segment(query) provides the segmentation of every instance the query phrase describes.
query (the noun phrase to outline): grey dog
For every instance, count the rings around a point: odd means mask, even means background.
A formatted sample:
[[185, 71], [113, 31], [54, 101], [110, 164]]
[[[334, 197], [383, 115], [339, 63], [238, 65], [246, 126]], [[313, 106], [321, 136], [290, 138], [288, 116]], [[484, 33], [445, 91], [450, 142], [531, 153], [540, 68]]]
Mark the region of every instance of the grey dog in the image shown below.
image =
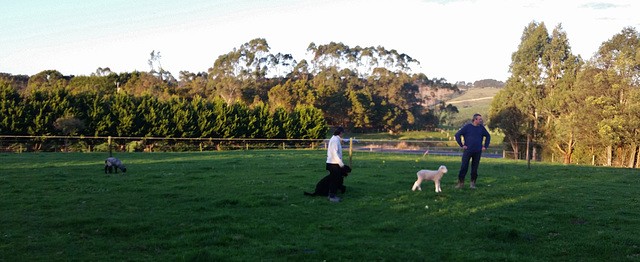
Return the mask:
[[126, 168], [119, 159], [112, 157], [110, 157], [105, 160], [105, 175], [108, 171], [108, 173], [112, 173], [113, 168], [115, 168], [115, 173], [118, 173], [118, 168], [122, 170], [124, 172], [126, 172]]

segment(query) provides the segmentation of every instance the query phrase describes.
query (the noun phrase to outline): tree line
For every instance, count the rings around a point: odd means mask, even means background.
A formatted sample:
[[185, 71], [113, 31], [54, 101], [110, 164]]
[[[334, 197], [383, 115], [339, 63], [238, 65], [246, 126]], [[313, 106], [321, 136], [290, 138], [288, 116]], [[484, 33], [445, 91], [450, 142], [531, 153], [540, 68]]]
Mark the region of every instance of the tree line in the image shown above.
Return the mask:
[[268, 104], [260, 104], [250, 107], [241, 102], [229, 104], [220, 99], [208, 100], [198, 96], [190, 100], [176, 97], [163, 101], [148, 94], [137, 96], [118, 94], [103, 96], [94, 92], [84, 92], [77, 94], [72, 94], [64, 88], [55, 88], [49, 91], [33, 91], [27, 96], [22, 96], [6, 82], [0, 82], [0, 135], [73, 135], [96, 136], [193, 138], [209, 137], [220, 138], [283, 138], [323, 139], [329, 129], [321, 111], [311, 106], [299, 105], [289, 113], [281, 107], [271, 110]]
[[593, 57], [587, 60], [573, 54], [566, 33], [559, 23], [550, 34], [544, 23], [532, 22], [524, 29], [517, 51], [512, 54], [511, 73], [503, 89], [493, 99], [489, 114], [489, 128], [501, 130], [505, 135], [505, 142], [514, 153], [514, 159], [523, 154], [526, 159], [560, 159], [565, 163], [578, 163], [637, 168], [640, 166], [640, 35], [633, 27], [627, 27], [607, 41], [603, 42]]
[[[55, 70], [46, 70], [32, 76], [0, 74], [0, 79], [8, 83], [26, 101], [36, 93], [40, 96], [55, 97], [55, 92], [65, 92], [69, 95], [81, 97], [93, 97], [107, 101], [116, 101], [125, 97], [133, 101], [155, 99], [162, 103], [177, 104], [202, 100], [215, 104], [224, 104], [231, 108], [238, 106], [251, 111], [267, 108], [272, 115], [277, 112], [291, 114], [302, 108], [319, 111], [327, 125], [343, 126], [355, 132], [371, 130], [381, 131], [422, 130], [436, 127], [441, 121], [440, 110], [427, 107], [427, 102], [435, 97], [429, 90], [443, 88], [457, 91], [457, 87], [440, 78], [429, 79], [423, 74], [410, 74], [410, 67], [420, 63], [408, 55], [380, 47], [350, 47], [341, 43], [332, 42], [326, 45], [309, 44], [308, 50], [314, 59], [297, 61], [289, 54], [272, 54], [266, 40], [258, 38], [246, 43], [226, 54], [219, 56], [207, 71], [195, 73], [180, 70], [179, 80], [162, 68], [160, 51], [150, 52], [149, 72], [135, 72], [114, 73], [107, 67], [98, 69], [89, 76], [66, 76]], [[80, 117], [90, 126], [97, 119]], [[130, 133], [148, 134], [143, 130], [129, 129]], [[120, 135], [116, 124], [110, 134]], [[10, 132], [27, 132], [26, 128]], [[72, 116], [79, 114], [71, 110], [68, 114]]]

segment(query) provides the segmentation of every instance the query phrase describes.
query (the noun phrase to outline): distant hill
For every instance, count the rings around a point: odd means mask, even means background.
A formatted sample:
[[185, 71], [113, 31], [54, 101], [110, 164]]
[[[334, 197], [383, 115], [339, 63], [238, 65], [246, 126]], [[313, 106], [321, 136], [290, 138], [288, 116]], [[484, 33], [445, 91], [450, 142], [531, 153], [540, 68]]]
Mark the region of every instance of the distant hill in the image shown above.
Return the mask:
[[452, 118], [447, 124], [456, 127], [460, 127], [465, 124], [470, 122], [473, 114], [478, 113], [482, 115], [485, 121], [488, 119], [487, 117], [490, 105], [493, 98], [503, 88], [489, 87], [480, 88], [470, 87], [471, 88], [462, 89], [451, 97], [451, 99], [445, 101], [445, 104], [452, 104], [458, 108], [459, 113]]
[[460, 89], [471, 88], [481, 88], [492, 87], [501, 89], [504, 88], [505, 84], [504, 82], [492, 79], [482, 79], [484, 80], [479, 80], [472, 83], [470, 81], [469, 83], [465, 82], [458, 82], [454, 84]]

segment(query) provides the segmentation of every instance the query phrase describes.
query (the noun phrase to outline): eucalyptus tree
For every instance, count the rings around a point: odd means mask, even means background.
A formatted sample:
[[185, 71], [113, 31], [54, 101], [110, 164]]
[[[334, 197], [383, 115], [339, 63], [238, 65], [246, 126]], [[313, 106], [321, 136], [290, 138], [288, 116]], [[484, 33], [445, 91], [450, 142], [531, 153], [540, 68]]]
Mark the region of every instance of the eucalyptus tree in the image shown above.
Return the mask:
[[100, 77], [100, 76], [104, 76], [108, 75], [112, 73], [111, 69], [109, 67], [101, 68], [103, 67], [98, 67], [95, 72], [95, 73], [90, 74], [93, 76], [94, 75]]
[[385, 130], [396, 131], [401, 129], [403, 124], [408, 120], [405, 116], [407, 109], [403, 89], [406, 80], [401, 77], [405, 75], [400, 75], [400, 77], [393, 72], [385, 68], [376, 68], [367, 81], [373, 85], [374, 95], [380, 97], [380, 105], [376, 111], [379, 116], [375, 118], [380, 119], [377, 126]]
[[459, 111], [457, 107], [452, 105], [453, 104], [448, 104], [445, 106], [443, 102], [439, 107], [439, 113], [440, 111], [439, 117], [440, 123], [443, 124], [449, 123], [450, 126], [452, 124], [450, 119], [452, 119], [454, 115], [459, 113]]
[[297, 65], [296, 61], [291, 54], [286, 54], [278, 53], [274, 55], [269, 55], [268, 60], [268, 71], [272, 73], [272, 76], [276, 78], [280, 78], [289, 74]]
[[24, 95], [28, 95], [32, 93], [32, 91], [51, 91], [55, 89], [63, 89], [67, 86], [68, 82], [71, 77], [65, 76], [57, 70], [46, 70], [38, 73], [34, 75], [29, 78], [27, 88], [23, 92]]
[[[608, 106], [602, 108], [602, 118], [598, 122], [599, 132], [607, 144], [607, 154], [609, 158], [606, 164], [612, 164], [612, 158], [616, 159], [616, 165], [623, 166], [637, 166], [638, 145], [640, 145], [640, 117], [637, 113], [637, 99], [640, 86], [640, 35], [633, 27], [627, 27], [607, 41], [603, 42], [594, 58], [595, 66], [604, 71], [599, 77], [606, 77], [610, 83], [610, 88], [607, 92], [593, 97], [592, 101], [607, 101]], [[612, 151], [615, 146], [615, 155]]]
[[[111, 72], [107, 74], [106, 71], [99, 74], [93, 73], [89, 76], [75, 76], [70, 79], [68, 83], [67, 88], [72, 94], [77, 94], [85, 92], [96, 92], [102, 95], [115, 94], [117, 90], [121, 83], [119, 79], [119, 75], [115, 73]], [[97, 69], [101, 71], [101, 68]]]
[[376, 118], [374, 117], [375, 111], [372, 105], [376, 105], [373, 101], [373, 92], [370, 90], [359, 90], [357, 91], [353, 90], [349, 92], [348, 96], [351, 106], [348, 113], [350, 117], [350, 121], [353, 127], [360, 129], [371, 127], [372, 121]]
[[176, 92], [176, 82], [171, 83], [164, 81], [150, 73], [134, 71], [135, 72], [120, 76], [121, 82], [120, 81], [121, 90], [116, 93], [121, 93], [135, 96], [137, 97], [146, 94], [157, 97], [161, 100], [166, 101], [170, 99]]
[[307, 51], [312, 53], [313, 58], [311, 61], [315, 72], [323, 71], [332, 68], [340, 68], [340, 65], [345, 62], [342, 60], [349, 61], [352, 59], [351, 54], [348, 46], [342, 43], [331, 42], [326, 45], [317, 45], [313, 42], [308, 46]]
[[299, 79], [310, 80], [311, 77], [312, 79], [312, 74], [310, 71], [310, 66], [307, 61], [304, 59], [297, 63], [296, 63], [294, 67], [290, 72], [290, 73], [286, 75], [286, 78], [293, 79]]
[[221, 97], [229, 104], [241, 100], [242, 94], [242, 88], [249, 83], [255, 83], [265, 79], [269, 64], [271, 61], [269, 52], [270, 48], [266, 40], [261, 38], [258, 38], [244, 44], [239, 48], [218, 57], [214, 63], [213, 67], [209, 69], [209, 79], [212, 83], [213, 87], [216, 91], [216, 95]]
[[335, 125], [346, 126], [348, 118], [347, 112], [350, 105], [346, 95], [347, 91], [344, 87], [340, 74], [335, 67], [320, 72], [311, 80], [311, 84], [315, 89], [316, 101], [314, 105], [315, 107], [320, 109], [324, 112], [327, 122], [331, 125]]
[[273, 87], [268, 91], [269, 103], [272, 108], [283, 107], [289, 112], [293, 111], [297, 105], [311, 105], [315, 104], [316, 97], [315, 92], [310, 82], [302, 79], [298, 80], [290, 80], [281, 85], [277, 85]]
[[582, 68], [578, 74], [575, 86], [575, 99], [578, 103], [573, 113], [576, 119], [575, 128], [579, 130], [576, 134], [576, 140], [580, 142], [576, 144], [577, 161], [584, 163], [607, 165], [611, 165], [611, 150], [604, 149], [610, 149], [611, 141], [606, 137], [609, 132], [608, 128], [603, 129], [604, 132], [600, 132], [601, 122], [611, 114], [608, 113], [616, 110], [616, 96], [611, 90], [612, 83], [610, 77], [605, 70], [596, 67], [593, 61], [588, 61]]
[[577, 142], [576, 135], [580, 130], [576, 128], [577, 119], [575, 112], [579, 107], [580, 101], [576, 100], [576, 91], [574, 87], [576, 81], [576, 77], [582, 63], [581, 58], [572, 54], [568, 39], [566, 33], [562, 29], [561, 25], [558, 25], [551, 34], [549, 43], [545, 46], [542, 61], [544, 66], [545, 84], [544, 92], [541, 103], [545, 117], [545, 127], [543, 130], [547, 147], [553, 145], [563, 156], [563, 163], [571, 163], [574, 149]]
[[0, 71], [0, 81], [2, 81], [6, 82], [14, 88], [19, 94], [23, 93], [22, 90], [26, 89], [28, 85], [28, 83], [30, 76], [26, 75], [14, 75], [7, 73], [1, 73]]
[[[545, 78], [544, 71], [545, 67], [544, 60], [545, 48], [549, 45], [550, 38], [544, 23], [531, 22], [525, 28], [517, 51], [512, 54], [512, 62], [509, 68], [511, 75], [506, 82], [505, 89], [511, 90], [508, 94], [514, 96], [510, 99], [515, 103], [515, 107], [522, 112], [526, 125], [527, 148], [525, 153], [527, 161], [531, 161], [529, 155], [532, 138], [536, 138], [539, 134], [539, 122], [542, 121], [541, 113], [542, 109], [542, 101], [545, 95]], [[537, 159], [536, 147], [533, 147], [533, 158]], [[494, 109], [494, 115], [499, 115], [500, 109]], [[503, 105], [494, 105], [501, 107]]]
[[191, 97], [201, 96], [202, 97], [207, 97], [211, 94], [207, 91], [208, 75], [206, 72], [193, 73], [188, 71], [180, 71], [179, 76], [181, 88], [187, 90], [188, 96]]
[[399, 53], [396, 49], [388, 50], [381, 46], [373, 47], [364, 47], [357, 46], [352, 48], [342, 43], [331, 42], [325, 45], [317, 45], [311, 42], [306, 51], [312, 53], [313, 58], [311, 61], [314, 73], [336, 67], [338, 71], [342, 69], [349, 69], [352, 71], [357, 72], [360, 77], [365, 78], [372, 75], [377, 68], [383, 67], [394, 72], [402, 72], [409, 73], [412, 65], [419, 65], [419, 61], [404, 53]]
[[512, 93], [517, 90], [510, 88], [506, 88], [497, 93], [492, 100], [488, 114], [489, 121], [488, 122], [488, 127], [492, 130], [498, 129], [505, 135], [504, 140], [510, 147], [513, 154], [513, 159], [519, 159], [522, 150], [521, 143], [526, 137], [527, 132], [526, 130], [527, 122], [526, 117], [520, 108], [517, 107], [516, 96]]

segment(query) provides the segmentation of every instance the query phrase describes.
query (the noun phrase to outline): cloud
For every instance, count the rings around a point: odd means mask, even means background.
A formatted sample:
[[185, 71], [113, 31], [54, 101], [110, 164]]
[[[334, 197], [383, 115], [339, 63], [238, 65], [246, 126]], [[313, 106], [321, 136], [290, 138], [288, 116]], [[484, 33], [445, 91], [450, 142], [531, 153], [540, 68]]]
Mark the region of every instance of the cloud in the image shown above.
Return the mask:
[[597, 3], [593, 2], [595, 3], [590, 3], [582, 5], [581, 7], [584, 8], [589, 8], [599, 10], [603, 10], [605, 9], [616, 8], [620, 6], [610, 3], [602, 3], [604, 2]]
[[429, 3], [436, 3], [444, 5], [447, 4], [458, 2], [472, 2], [472, 0], [423, 0], [424, 2]]

